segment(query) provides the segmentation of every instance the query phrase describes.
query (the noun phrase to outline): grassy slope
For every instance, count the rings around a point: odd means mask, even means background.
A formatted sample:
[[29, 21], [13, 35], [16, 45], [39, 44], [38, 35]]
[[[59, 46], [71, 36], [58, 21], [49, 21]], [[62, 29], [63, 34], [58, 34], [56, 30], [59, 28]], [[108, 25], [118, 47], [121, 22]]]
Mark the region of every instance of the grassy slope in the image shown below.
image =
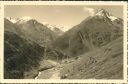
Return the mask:
[[74, 79], [74, 78], [77, 79], [81, 78], [86, 79], [90, 79], [88, 78], [95, 79], [118, 79], [123, 78], [123, 49], [122, 37], [121, 37], [119, 38], [105, 46], [104, 46], [100, 49], [95, 49], [94, 51], [81, 55], [79, 59], [74, 62], [70, 63], [71, 64], [64, 65], [64, 67], [61, 71], [61, 77], [63, 78], [66, 73], [67, 77], [65, 78]]

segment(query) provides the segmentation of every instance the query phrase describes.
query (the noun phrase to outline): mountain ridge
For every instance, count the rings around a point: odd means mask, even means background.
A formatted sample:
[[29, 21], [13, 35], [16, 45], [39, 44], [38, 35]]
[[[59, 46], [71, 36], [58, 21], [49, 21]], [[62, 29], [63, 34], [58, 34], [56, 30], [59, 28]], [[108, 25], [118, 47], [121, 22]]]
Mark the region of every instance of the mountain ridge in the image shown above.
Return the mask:
[[66, 32], [61, 36], [57, 38], [58, 39], [54, 41], [56, 42], [53, 42], [54, 47], [58, 48], [62, 50], [66, 53], [70, 52], [71, 57], [72, 56], [74, 55], [76, 56], [83, 53], [84, 51], [84, 53], [89, 51], [93, 49], [94, 48], [106, 45], [108, 43], [113, 40], [114, 40], [119, 37], [123, 35], [123, 26], [122, 19], [118, 18], [116, 23], [116, 21], [111, 21], [111, 19], [105, 16], [100, 16], [94, 15], [96, 16], [90, 16], [84, 20], [79, 24], [73, 27]]
[[[60, 76], [63, 80], [63, 78], [73, 79], [76, 78], [80, 79], [97, 78], [95, 79], [102, 78], [106, 78], [111, 79], [122, 78], [123, 76], [123, 58], [122, 60], [123, 52], [123, 20], [119, 18], [115, 18], [115, 17], [104, 10], [100, 10], [98, 14], [97, 12], [94, 16], [90, 16], [86, 18], [78, 24], [62, 34], [56, 27], [56, 26], [48, 24], [43, 24], [36, 20], [27, 18], [26, 21], [24, 18], [22, 22], [13, 23], [16, 21], [11, 18], [12, 22], [5, 18], [4, 21], [4, 26], [5, 30], [4, 35], [5, 37], [4, 42], [5, 46], [4, 50], [5, 58], [5, 67], [5, 78], [33, 78], [37, 76], [38, 72], [43, 78], [43, 70], [49, 71], [47, 70], [50, 67], [48, 66], [53, 67], [52, 65], [44, 61], [48, 60], [52, 60], [58, 62], [59, 66], [56, 66], [53, 70], [57, 69], [58, 71], [58, 75], [60, 72]], [[52, 30], [56, 30], [56, 32], [54, 31]], [[40, 69], [38, 68], [41, 67]], [[53, 76], [55, 75], [54, 73]]]
[[6, 19], [7, 19], [13, 23], [18, 25], [23, 24], [32, 20], [41, 24], [45, 26], [47, 26], [47, 28], [48, 28], [56, 33], [60, 33], [57, 35], [61, 35], [64, 31], [63, 30], [64, 28], [63, 27], [59, 27], [55, 25], [51, 25], [45, 22], [43, 22], [37, 21], [37, 20], [30, 17], [24, 17], [18, 18], [6, 17]]

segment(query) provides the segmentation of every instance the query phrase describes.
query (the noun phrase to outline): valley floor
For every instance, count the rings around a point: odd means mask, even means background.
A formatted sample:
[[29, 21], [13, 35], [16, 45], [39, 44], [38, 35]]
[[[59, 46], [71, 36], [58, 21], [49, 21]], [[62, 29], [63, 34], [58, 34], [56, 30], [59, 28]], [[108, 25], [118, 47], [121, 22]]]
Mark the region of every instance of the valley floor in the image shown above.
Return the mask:
[[43, 71], [41, 71], [37, 74], [39, 75], [34, 78], [37, 79], [60, 79], [60, 64], [56, 62], [51, 60], [46, 60], [53, 65], [55, 66], [51, 68]]

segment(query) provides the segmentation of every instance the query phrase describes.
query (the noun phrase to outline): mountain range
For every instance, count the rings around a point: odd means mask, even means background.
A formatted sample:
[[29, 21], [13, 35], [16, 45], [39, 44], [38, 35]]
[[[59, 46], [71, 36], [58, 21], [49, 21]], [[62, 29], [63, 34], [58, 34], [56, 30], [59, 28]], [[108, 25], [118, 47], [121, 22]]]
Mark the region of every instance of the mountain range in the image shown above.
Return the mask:
[[[5, 40], [4, 38], [5, 50], [4, 52], [5, 56], [5, 78], [33, 78], [38, 72], [38, 68], [40, 60], [44, 59], [44, 51], [46, 48], [48, 44], [50, 44], [51, 41], [55, 40], [56, 37], [59, 36], [60, 33], [64, 33], [62, 31], [55, 27], [55, 31], [54, 31], [49, 28], [45, 25], [42, 24], [34, 19], [17, 19], [17, 21], [13, 19], [13, 20], [9, 18], [5, 18], [4, 21], [4, 32]], [[57, 33], [55, 32], [56, 30], [57, 31]], [[52, 56], [54, 56], [53, 54]], [[25, 68], [22, 68], [23, 67]]]
[[53, 46], [62, 50], [66, 53], [70, 53], [68, 54], [72, 56], [77, 56], [86, 52], [88, 52], [106, 45], [107, 44], [112, 41], [123, 35], [123, 20], [120, 18], [115, 17], [113, 16], [105, 10], [102, 9], [98, 11], [94, 16], [90, 16], [84, 20], [79, 24], [75, 26], [66, 32], [61, 36], [56, 39], [53, 43]]
[[68, 59], [70, 59], [74, 58], [74, 60], [66, 64], [62, 63], [63, 64], [63, 68], [62, 68], [60, 73], [62, 79], [123, 79], [123, 21], [121, 18], [115, 17], [109, 13], [105, 10], [101, 9], [93, 16], [91, 16], [87, 18], [79, 24], [75, 26], [71, 29], [58, 38], [57, 38], [53, 44], [56, 46], [53, 46], [59, 48], [62, 50], [66, 53], [68, 54]]
[[[41, 24], [42, 24], [48, 28], [52, 31], [59, 35], [62, 35], [64, 31], [64, 29], [63, 31], [64, 27], [60, 27], [55, 25], [51, 25], [45, 22], [40, 22], [36, 20], [36, 21]], [[18, 18], [6, 17], [6, 19], [7, 19], [11, 22], [15, 24], [23, 24], [31, 20], [35, 20], [36, 19], [34, 19], [30, 17], [24, 17]]]
[[[77, 78], [101, 78], [99, 77], [108, 78], [121, 78], [123, 69], [122, 64], [123, 64], [122, 57], [123, 48], [122, 50], [123, 43], [122, 45], [123, 39], [123, 20], [120, 18], [114, 16], [105, 10], [103, 9], [97, 11], [97, 13], [92, 16], [90, 16], [86, 18], [79, 24], [69, 29], [68, 31], [64, 32], [60, 29], [63, 27], [59, 28], [55, 26], [48, 24], [44, 24], [34, 19], [30, 18], [20, 18], [16, 19], [10, 18], [5, 18], [4, 21], [5, 38], [4, 42], [5, 48], [4, 52], [5, 56], [5, 78], [32, 78], [34, 75], [33, 71], [38, 72], [38, 65], [40, 61], [40, 60], [49, 59], [59, 62], [66, 59], [67, 58], [71, 59], [73, 58], [77, 59], [73, 63], [65, 64], [61, 72], [63, 73], [61, 75], [63, 79], [65, 74], [68, 74], [67, 78], [72, 78], [70, 79]], [[109, 62], [112, 63], [108, 66], [111, 66], [110, 70], [107, 70], [114, 73], [114, 76], [113, 74], [105, 75], [107, 71], [105, 73], [103, 72], [97, 76], [97, 72], [99, 74], [101, 69], [99, 67], [101, 64], [103, 69], [107, 69], [106, 64], [109, 64]], [[94, 63], [89, 62], [93, 60], [96, 59], [96, 64]], [[121, 72], [116, 74], [115, 76], [116, 71], [115, 69], [119, 70]], [[99, 68], [94, 69], [92, 68], [93, 66], [97, 66]], [[94, 74], [90, 75], [91, 71], [93, 72], [95, 69]], [[80, 58], [84, 60], [80, 60], [77, 58]], [[115, 66], [113, 70], [112, 66]], [[27, 72], [27, 75], [23, 74]], [[78, 67], [73, 67], [74, 65]], [[82, 67], [82, 73], [81, 71], [80, 67], [81, 69]], [[87, 67], [84, 65], [87, 64]], [[120, 52], [117, 51], [119, 50]], [[119, 58], [118, 60], [116, 59]]]

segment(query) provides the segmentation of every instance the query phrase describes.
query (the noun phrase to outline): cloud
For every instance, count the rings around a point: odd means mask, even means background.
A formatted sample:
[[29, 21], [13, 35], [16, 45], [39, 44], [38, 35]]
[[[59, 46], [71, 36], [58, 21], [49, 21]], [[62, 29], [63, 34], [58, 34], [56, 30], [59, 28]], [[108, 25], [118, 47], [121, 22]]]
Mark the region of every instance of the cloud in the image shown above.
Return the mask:
[[91, 16], [93, 16], [95, 12], [93, 8], [84, 7], [83, 10], [84, 12], [88, 12]]

